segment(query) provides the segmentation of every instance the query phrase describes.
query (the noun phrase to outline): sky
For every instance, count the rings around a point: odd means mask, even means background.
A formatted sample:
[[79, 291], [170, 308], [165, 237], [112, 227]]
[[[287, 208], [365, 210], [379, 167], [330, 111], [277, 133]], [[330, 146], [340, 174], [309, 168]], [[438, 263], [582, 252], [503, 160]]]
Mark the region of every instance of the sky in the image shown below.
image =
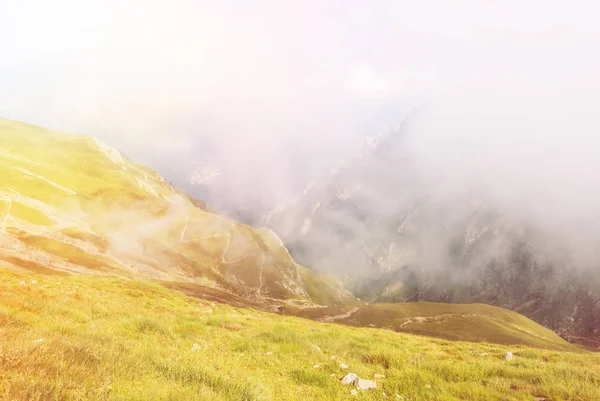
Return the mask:
[[0, 4], [0, 115], [59, 130], [94, 135], [137, 161], [150, 165], [189, 190], [203, 192], [189, 183], [194, 171], [215, 171], [215, 206], [268, 208], [297, 196], [305, 185], [359, 153], [364, 135], [379, 135], [390, 131], [416, 106], [428, 115], [411, 145], [429, 166], [453, 172], [447, 175], [470, 183], [483, 180], [496, 183], [498, 195], [545, 199], [561, 195], [571, 209], [600, 199], [593, 186], [597, 181], [598, 111], [600, 91], [600, 27], [597, 23], [600, 7], [594, 1], [401, 1], [293, 1], [186, 1], [83, 1], [3, 0]]

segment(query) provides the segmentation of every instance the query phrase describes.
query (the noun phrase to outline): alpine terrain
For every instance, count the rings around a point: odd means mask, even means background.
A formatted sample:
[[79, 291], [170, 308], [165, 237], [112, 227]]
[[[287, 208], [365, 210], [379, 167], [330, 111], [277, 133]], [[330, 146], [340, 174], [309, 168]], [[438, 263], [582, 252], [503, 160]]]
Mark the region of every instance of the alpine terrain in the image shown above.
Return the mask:
[[[553, 332], [591, 336], [585, 323], [598, 310], [580, 281], [570, 282], [532, 245], [526, 232], [513, 233], [513, 227], [482, 208], [467, 204], [462, 215], [437, 226], [442, 233], [450, 222], [469, 235], [453, 243], [453, 261], [465, 271], [465, 281], [453, 281], [441, 271], [426, 270], [417, 234], [442, 206], [440, 200], [416, 200], [371, 214], [360, 207], [361, 186], [373, 183], [368, 174], [380, 174], [361, 165], [351, 174], [339, 170], [336, 186], [312, 190], [286, 215], [274, 214], [265, 222], [281, 231], [304, 267], [294, 260], [274, 230], [248, 226], [214, 213], [208, 205], [173, 188], [157, 173], [134, 162], [92, 137], [61, 133], [10, 120], [0, 120], [0, 400], [343, 400], [355, 396], [367, 400], [596, 400], [600, 398], [600, 358], [588, 348], [573, 345]], [[476, 250], [510, 237], [511, 259], [498, 259]], [[380, 162], [386, 163], [386, 146], [375, 147]], [[350, 225], [361, 221], [362, 236], [357, 240]], [[336, 275], [345, 272], [344, 280], [360, 299], [344, 288]], [[355, 274], [365, 262], [371, 269], [365, 277]], [[524, 312], [542, 325], [514, 312], [485, 302]], [[381, 194], [393, 199], [396, 186]]]
[[[355, 295], [370, 302], [405, 302], [486, 303], [516, 311], [553, 330], [569, 341], [600, 349], [600, 282], [595, 274], [596, 253], [580, 247], [569, 233], [558, 233], [505, 207], [500, 207], [496, 200], [477, 188], [455, 190], [438, 177], [439, 171], [422, 168], [418, 155], [410, 147], [411, 124], [418, 118], [414, 116], [389, 135], [375, 138], [360, 156], [342, 166], [322, 181], [311, 186], [293, 203], [281, 206], [263, 218], [263, 223], [280, 234], [291, 253], [298, 261], [319, 271], [338, 274]], [[576, 234], [592, 228], [592, 223], [586, 222], [577, 226]]]

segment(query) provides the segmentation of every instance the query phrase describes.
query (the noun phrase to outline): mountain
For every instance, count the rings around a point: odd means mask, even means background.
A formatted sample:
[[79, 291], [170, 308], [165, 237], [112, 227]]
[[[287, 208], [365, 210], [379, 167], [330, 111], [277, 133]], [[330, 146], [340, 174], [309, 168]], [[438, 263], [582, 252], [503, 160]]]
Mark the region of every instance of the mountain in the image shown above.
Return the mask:
[[351, 299], [348, 293], [330, 279], [316, 275], [296, 264], [275, 233], [265, 228], [256, 229], [212, 213], [206, 204], [176, 190], [157, 173], [129, 160], [116, 150], [91, 137], [59, 133], [13, 121], [0, 119], [0, 177], [0, 260], [16, 268], [55, 274], [76, 273], [150, 279], [194, 287], [196, 292], [206, 292], [223, 299], [240, 298], [264, 306], [286, 303], [314, 304], [324, 299], [333, 304]]
[[[371, 326], [471, 341], [493, 341], [509, 344], [522, 344], [557, 349], [568, 349], [568, 344], [526, 319], [516, 328], [510, 322], [524, 319], [520, 315], [486, 306], [405, 305], [401, 306], [368, 305], [351, 296], [333, 275], [315, 272], [296, 263], [275, 233], [267, 228], [256, 229], [213, 213], [205, 203], [176, 190], [156, 173], [127, 159], [119, 152], [90, 137], [59, 133], [8, 120], [0, 120], [0, 136], [3, 146], [0, 156], [0, 173], [3, 179], [0, 189], [0, 260], [4, 266], [52, 275], [81, 274], [153, 281], [192, 296], [237, 306], [268, 310], [326, 321], [336, 321], [350, 325]], [[480, 329], [459, 332], [452, 327], [456, 325]], [[428, 327], [432, 320], [438, 322], [437, 331]]]
[[365, 152], [307, 190], [303, 197], [290, 204], [281, 206], [264, 217], [262, 223], [279, 233], [296, 260], [317, 270], [339, 275], [356, 296], [371, 302], [409, 302], [484, 303], [514, 310], [553, 330], [565, 338], [594, 347], [600, 347], [600, 282], [596, 273], [597, 258], [579, 250], [569, 233], [558, 233], [519, 213], [514, 213], [480, 188], [453, 187], [438, 171], [423, 168], [409, 141], [412, 119], [396, 131], [373, 141]]
[[[569, 343], [548, 329], [513, 311], [482, 304], [392, 303], [365, 303], [351, 296], [333, 275], [317, 273], [296, 263], [275, 233], [267, 228], [256, 229], [214, 213], [205, 203], [178, 191], [155, 173], [90, 137], [59, 133], [12, 121], [0, 120], [0, 294], [0, 388], [0, 398], [15, 400], [266, 400], [337, 400], [352, 396], [355, 387], [370, 386], [359, 396], [365, 399], [500, 400], [513, 399], [598, 400], [598, 355]], [[346, 387], [340, 380], [351, 372], [362, 379]]]

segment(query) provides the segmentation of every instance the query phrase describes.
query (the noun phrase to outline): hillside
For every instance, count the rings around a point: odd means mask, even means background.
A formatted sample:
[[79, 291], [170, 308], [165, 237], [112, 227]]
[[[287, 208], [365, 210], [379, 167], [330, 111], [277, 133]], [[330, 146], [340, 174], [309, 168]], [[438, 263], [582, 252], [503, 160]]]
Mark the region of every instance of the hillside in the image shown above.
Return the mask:
[[[225, 294], [267, 305], [294, 302], [314, 304], [324, 299], [321, 293], [328, 292], [328, 303], [343, 302], [352, 298], [339, 285], [305, 270], [301, 272], [277, 236], [268, 229], [255, 229], [212, 213], [203, 203], [175, 190], [155, 172], [132, 162], [115, 150], [90, 137], [53, 132], [22, 123], [0, 119], [0, 177], [0, 259], [16, 268], [51, 273], [79, 273], [143, 278], [197, 285]], [[304, 282], [310, 282], [310, 290], [319, 300], [312, 300]]]
[[[571, 345], [549, 330], [516, 313], [492, 306], [424, 303], [368, 304], [353, 297], [333, 275], [319, 274], [296, 263], [277, 235], [269, 229], [251, 227], [215, 214], [206, 204], [174, 189], [155, 172], [128, 160], [122, 154], [87, 136], [58, 133], [8, 120], [0, 121], [0, 279], [0, 399], [15, 400], [244, 400], [345, 399], [353, 388], [338, 381], [350, 371], [365, 379], [376, 378], [377, 388], [361, 393], [361, 399], [454, 400], [530, 400], [534, 398], [595, 400], [598, 396], [597, 356]], [[511, 361], [503, 357], [508, 352], [515, 354]]]
[[480, 304], [450, 304], [417, 302], [419, 303], [380, 303], [354, 307], [306, 308], [298, 312], [298, 316], [306, 317], [320, 321], [338, 323], [352, 326], [385, 328], [393, 331], [437, 337], [458, 341], [485, 342], [504, 344], [521, 344], [541, 348], [571, 351], [578, 350], [575, 346], [567, 342], [552, 331], [517, 313], [501, 308]]
[[[156, 173], [125, 158], [117, 151], [88, 136], [58, 133], [8, 120], [0, 120], [0, 139], [4, 145], [0, 157], [0, 173], [3, 179], [0, 189], [1, 222], [0, 261], [16, 269], [53, 274], [85, 274], [150, 280], [192, 296], [242, 307], [248, 307], [352, 325], [380, 327], [453, 339], [531, 345], [553, 349], [566, 349], [568, 344], [532, 322], [508, 311], [484, 306], [434, 305], [366, 305], [352, 297], [333, 276], [318, 274], [295, 263], [275, 233], [265, 228], [255, 229], [212, 213], [205, 204], [175, 190]], [[452, 316], [436, 322], [433, 328], [429, 317]], [[357, 311], [346, 318], [339, 318], [350, 311]], [[521, 321], [518, 328], [513, 321]]]
[[[600, 355], [581, 352], [561, 352], [516, 346], [450, 341], [382, 330], [321, 323], [199, 300], [155, 284], [108, 277], [45, 275], [0, 268], [0, 339], [11, 339], [0, 343], [0, 398], [10, 400], [226, 400], [333, 400], [352, 399], [349, 386], [342, 385], [339, 379], [350, 372], [377, 382], [377, 388], [360, 393], [357, 399], [372, 400], [514, 400], [591, 401], [600, 399]], [[508, 351], [514, 354], [512, 361], [503, 357]]]
[[[442, 179], [444, 166], [426, 169], [420, 162], [420, 155], [411, 150], [411, 118], [397, 131], [377, 139], [370, 148], [309, 188], [302, 197], [287, 205], [283, 205], [265, 216], [262, 223], [279, 233], [295, 260], [318, 271], [338, 275], [355, 295], [370, 302], [405, 302], [482, 303], [503, 307], [520, 313], [553, 330], [564, 338], [600, 349], [600, 281], [597, 274], [597, 253], [578, 243], [577, 233], [593, 233], [595, 229], [589, 221], [580, 221], [572, 233], [567, 230], [561, 231], [530, 218], [518, 208], [504, 207], [486, 192]], [[552, 215], [545, 215], [541, 220], [552, 221]]]

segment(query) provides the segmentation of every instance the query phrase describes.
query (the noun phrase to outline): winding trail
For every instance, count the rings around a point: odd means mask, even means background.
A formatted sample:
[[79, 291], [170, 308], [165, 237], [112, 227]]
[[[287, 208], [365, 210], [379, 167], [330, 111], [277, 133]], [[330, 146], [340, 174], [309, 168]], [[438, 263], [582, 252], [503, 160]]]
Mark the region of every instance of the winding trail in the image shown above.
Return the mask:
[[346, 319], [348, 318], [358, 311], [359, 309], [360, 308], [356, 307], [355, 308], [346, 313], [338, 315], [328, 316], [323, 317], [316, 320], [320, 322], [327, 323], [335, 322], [336, 321]]
[[40, 175], [34, 173], [24, 168], [19, 167], [9, 166], [9, 168], [23, 173], [27, 175], [31, 176], [43, 181], [56, 188], [70, 195], [76, 195], [78, 194], [74, 191], [61, 185], [46, 178]]

